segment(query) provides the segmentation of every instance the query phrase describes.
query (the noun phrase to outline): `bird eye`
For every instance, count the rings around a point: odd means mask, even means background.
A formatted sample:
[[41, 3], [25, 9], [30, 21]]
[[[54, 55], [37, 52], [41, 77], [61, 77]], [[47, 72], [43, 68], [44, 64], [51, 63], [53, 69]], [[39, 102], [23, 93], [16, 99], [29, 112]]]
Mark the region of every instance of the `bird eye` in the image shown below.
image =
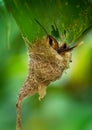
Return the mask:
[[59, 47], [57, 51], [59, 54], [68, 50], [69, 50], [69, 48], [67, 44], [68, 43], [65, 43], [63, 44]]
[[65, 49], [67, 48], [67, 44], [65, 42], [62, 47]]

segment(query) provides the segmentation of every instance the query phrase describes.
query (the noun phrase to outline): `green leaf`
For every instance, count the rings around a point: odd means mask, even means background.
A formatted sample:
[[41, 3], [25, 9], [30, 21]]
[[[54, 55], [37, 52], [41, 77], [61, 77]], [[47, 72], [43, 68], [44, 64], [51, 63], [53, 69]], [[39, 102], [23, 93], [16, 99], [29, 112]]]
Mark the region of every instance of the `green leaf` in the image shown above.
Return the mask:
[[[13, 15], [21, 31], [22, 35], [23, 35], [31, 42], [38, 38], [43, 38], [41, 37], [46, 36], [45, 32], [42, 29], [37, 23], [35, 20], [36, 19], [40, 22], [47, 31], [50, 35], [51, 34], [58, 39], [59, 39], [63, 42], [67, 42], [70, 43], [80, 36], [82, 32], [90, 26], [92, 22], [92, 2], [87, 0], [86, 1], [84, 0], [79, 1], [75, 0], [76, 1], [68, 0], [66, 1], [64, 0], [25, 0], [4, 0], [5, 4], [7, 8]], [[57, 29], [57, 31], [54, 30]]]

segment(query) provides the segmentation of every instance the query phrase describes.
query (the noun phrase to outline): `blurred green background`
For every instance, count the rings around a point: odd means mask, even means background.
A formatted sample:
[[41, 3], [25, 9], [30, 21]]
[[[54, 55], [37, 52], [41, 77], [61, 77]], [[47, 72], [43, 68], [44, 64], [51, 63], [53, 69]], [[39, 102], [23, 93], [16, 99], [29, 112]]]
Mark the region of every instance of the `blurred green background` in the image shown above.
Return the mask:
[[[70, 69], [66, 70], [61, 79], [55, 82], [50, 84], [47, 90], [47, 94], [42, 101], [37, 100], [39, 99], [37, 94], [33, 96], [28, 98], [23, 102], [22, 106], [22, 122], [23, 130], [92, 130], [92, 30], [90, 30], [83, 38], [85, 44], [77, 48], [73, 51], [73, 61], [70, 65]], [[0, 130], [15, 130], [16, 128], [16, 109], [15, 105], [17, 100], [17, 96], [20, 89], [26, 77], [27, 73], [27, 65], [28, 63], [27, 50], [23, 41], [18, 27], [12, 15], [8, 13], [6, 9], [2, 0], [0, 0]]]

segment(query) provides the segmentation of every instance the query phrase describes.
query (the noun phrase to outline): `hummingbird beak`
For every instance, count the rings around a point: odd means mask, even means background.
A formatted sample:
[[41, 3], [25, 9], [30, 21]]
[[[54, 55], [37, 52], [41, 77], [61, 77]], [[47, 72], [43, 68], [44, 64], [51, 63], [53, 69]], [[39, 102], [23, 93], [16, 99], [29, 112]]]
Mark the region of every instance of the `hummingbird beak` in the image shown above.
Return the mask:
[[65, 42], [57, 51], [60, 55], [62, 52], [66, 52], [71, 51], [75, 48], [83, 44], [85, 42], [83, 41], [80, 42], [75, 45], [71, 47], [67, 46], [67, 44]]
[[84, 41], [82, 41], [73, 46], [68, 48], [66, 51], [71, 51], [75, 48], [78, 47], [84, 43]]

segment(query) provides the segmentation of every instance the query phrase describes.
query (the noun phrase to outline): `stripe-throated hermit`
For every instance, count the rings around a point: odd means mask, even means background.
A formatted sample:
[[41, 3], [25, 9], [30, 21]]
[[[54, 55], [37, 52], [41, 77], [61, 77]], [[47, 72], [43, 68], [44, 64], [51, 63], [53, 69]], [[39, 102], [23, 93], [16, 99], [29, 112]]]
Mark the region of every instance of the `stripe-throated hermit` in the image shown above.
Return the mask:
[[59, 45], [58, 41], [52, 36], [48, 34], [44, 27], [36, 20], [35, 20], [41, 27], [45, 32], [47, 36], [45, 38], [36, 40], [35, 41], [31, 46], [30, 43], [25, 37], [24, 39], [26, 43], [28, 51], [29, 59], [28, 70], [28, 74], [23, 86], [20, 91], [18, 96], [18, 100], [16, 105], [17, 109], [17, 130], [22, 130], [21, 125], [21, 103], [24, 98], [35, 93], [38, 93], [39, 95], [39, 99], [41, 99], [45, 96], [47, 87], [51, 82], [56, 80], [61, 77], [62, 74], [65, 69], [69, 68], [69, 64], [71, 61], [71, 53], [72, 49], [76, 47], [78, 45], [71, 47], [69, 47], [66, 43]]

